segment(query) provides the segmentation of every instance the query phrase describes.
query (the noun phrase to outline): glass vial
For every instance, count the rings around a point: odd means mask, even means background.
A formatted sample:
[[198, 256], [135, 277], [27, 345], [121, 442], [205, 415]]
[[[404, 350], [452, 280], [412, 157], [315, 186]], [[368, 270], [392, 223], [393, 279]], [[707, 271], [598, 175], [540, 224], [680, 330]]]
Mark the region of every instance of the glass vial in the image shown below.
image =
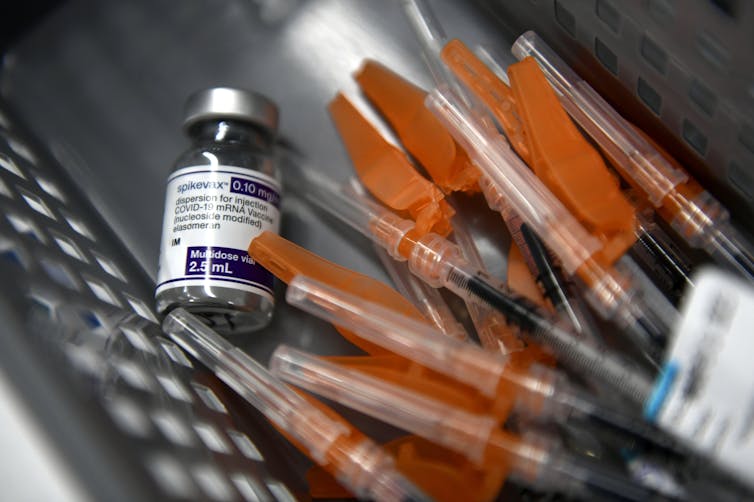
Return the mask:
[[184, 130], [193, 143], [179, 158], [168, 178], [156, 294], [156, 308], [162, 315], [179, 306], [202, 317], [215, 329], [224, 334], [241, 334], [260, 329], [270, 322], [274, 305], [272, 274], [253, 261], [246, 252], [250, 241], [265, 230], [279, 232], [280, 208], [280, 186], [273, 149], [278, 119], [277, 107], [263, 96], [249, 91], [229, 88], [212, 88], [190, 95], [185, 106]]

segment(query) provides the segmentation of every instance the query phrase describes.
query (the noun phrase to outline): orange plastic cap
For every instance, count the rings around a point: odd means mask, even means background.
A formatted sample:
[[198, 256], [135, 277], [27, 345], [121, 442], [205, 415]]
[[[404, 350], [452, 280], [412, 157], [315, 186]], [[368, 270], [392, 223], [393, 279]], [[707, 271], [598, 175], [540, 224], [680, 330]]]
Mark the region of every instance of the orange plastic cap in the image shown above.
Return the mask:
[[370, 193], [387, 206], [397, 211], [407, 212], [416, 222], [418, 231], [422, 233], [434, 232], [446, 236], [450, 230], [449, 219], [454, 213], [451, 207], [445, 202], [443, 193], [433, 184], [418, 173], [403, 153], [384, 138], [380, 133], [356, 108], [343, 94], [338, 94], [329, 106], [329, 110], [351, 159], [360, 180]]
[[608, 233], [634, 228], [634, 209], [621, 192], [617, 178], [609, 172], [601, 157], [576, 128], [562, 107], [554, 91], [534, 59], [527, 58], [509, 67], [508, 71], [519, 114], [526, 130], [532, 156], [532, 166], [537, 174], [578, 218], [588, 226], [598, 231]]
[[[273, 233], [266, 231], [252, 241], [248, 250], [251, 257], [281, 280], [287, 283], [296, 275], [302, 274], [365, 299], [419, 320], [427, 322], [418, 309], [399, 293], [382, 282], [331, 262]], [[392, 354], [385, 349], [362, 339], [355, 334], [336, 326], [339, 332], [347, 339], [370, 354]]]
[[463, 149], [459, 146], [434, 115], [425, 107], [424, 103], [427, 93], [378, 62], [366, 59], [361, 69], [355, 75], [356, 80], [367, 97], [387, 120], [404, 146], [428, 172], [436, 184], [445, 192], [460, 191], [475, 192], [479, 190], [477, 183], [480, 173], [472, 163]]

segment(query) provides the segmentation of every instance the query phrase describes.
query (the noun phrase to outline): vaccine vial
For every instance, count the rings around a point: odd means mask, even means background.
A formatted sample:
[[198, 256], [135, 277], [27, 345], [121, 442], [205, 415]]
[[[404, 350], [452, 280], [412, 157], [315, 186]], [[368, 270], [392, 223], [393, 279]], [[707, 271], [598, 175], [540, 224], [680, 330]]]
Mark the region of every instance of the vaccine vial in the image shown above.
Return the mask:
[[162, 315], [177, 307], [182, 307], [204, 319], [208, 324], [222, 334], [241, 334], [260, 329], [270, 322], [274, 305], [272, 274], [249, 258], [247, 249], [252, 239], [266, 230], [278, 233], [280, 217], [280, 187], [273, 148], [279, 113], [273, 103], [261, 95], [245, 90], [229, 88], [212, 88], [190, 95], [185, 106], [184, 129], [193, 144], [180, 156], [168, 178], [156, 293], [156, 308]]

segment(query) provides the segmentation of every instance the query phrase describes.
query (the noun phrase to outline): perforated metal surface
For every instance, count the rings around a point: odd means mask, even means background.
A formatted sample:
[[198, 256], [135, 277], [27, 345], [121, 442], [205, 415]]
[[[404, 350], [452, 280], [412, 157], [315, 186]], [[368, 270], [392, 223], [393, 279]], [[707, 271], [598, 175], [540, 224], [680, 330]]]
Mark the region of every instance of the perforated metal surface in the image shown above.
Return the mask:
[[[127, 469], [146, 472], [144, 490], [160, 499], [181, 498], [212, 500], [294, 500], [291, 490], [269, 472], [278, 463], [281, 450], [268, 439], [276, 434], [249, 415], [246, 407], [207, 370], [193, 363], [177, 346], [163, 337], [150, 306], [152, 286], [146, 276], [122, 253], [98, 216], [80, 200], [52, 160], [23, 133], [4, 105], [0, 109], [0, 268], [3, 278], [0, 298], [20, 319], [25, 332], [9, 333], [17, 337], [32, 337], [32, 350], [47, 351], [61, 373], [69, 375], [79, 396], [91, 402], [92, 418], [111, 430], [107, 440], [128, 448], [117, 452], [112, 468], [123, 469], [123, 459], [130, 459]], [[55, 413], [54, 404], [44, 403], [52, 417]], [[77, 459], [69, 456], [65, 459], [75, 465]], [[27, 395], [32, 401], [43, 396]], [[244, 415], [239, 419], [239, 403]]]

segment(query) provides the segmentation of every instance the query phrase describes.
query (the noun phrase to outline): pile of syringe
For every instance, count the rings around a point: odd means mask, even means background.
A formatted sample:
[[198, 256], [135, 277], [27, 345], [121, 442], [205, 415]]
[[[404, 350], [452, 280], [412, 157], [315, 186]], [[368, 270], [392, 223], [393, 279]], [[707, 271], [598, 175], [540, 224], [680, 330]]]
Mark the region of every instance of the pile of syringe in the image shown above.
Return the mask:
[[[334, 183], [313, 165], [287, 173], [288, 185], [297, 195], [370, 239], [402, 295], [373, 279], [327, 261], [278, 236], [265, 233], [250, 243], [249, 255], [288, 284], [287, 302], [331, 323], [368, 355], [318, 357], [284, 345], [275, 350], [268, 371], [182, 309], [171, 312], [163, 323], [164, 331], [253, 405], [354, 497], [379, 500], [494, 500], [506, 481], [536, 494], [555, 493], [578, 499], [645, 499], [734, 500], [754, 496], [754, 458], [747, 434], [740, 433], [738, 456], [701, 446], [657, 417], [681, 369], [667, 355], [684, 322], [677, 308], [699, 287], [693, 274], [702, 254], [733, 277], [730, 283], [746, 292], [754, 278], [754, 262], [748, 242], [729, 223], [727, 211], [661, 149], [618, 114], [533, 32], [524, 33], [511, 48], [519, 61], [504, 72], [488, 49], [469, 50], [460, 40], [447, 41], [424, 1], [403, 1], [437, 87], [427, 94], [376, 62], [367, 61], [356, 76], [361, 90], [398, 136], [402, 149], [388, 142], [343, 94], [328, 107], [355, 167], [356, 177], [347, 184]], [[508, 257], [528, 267], [528, 284], [510, 276], [504, 282], [488, 273], [460, 211], [458, 192], [484, 197], [491, 210], [499, 212], [518, 249]], [[409, 435], [388, 445], [378, 445], [324, 405], [295, 386], [398, 427]], [[712, 362], [704, 361], [692, 376], [698, 388], [685, 388], [690, 410]], [[451, 308], [437, 288], [446, 288], [464, 301]], [[706, 434], [707, 420], [701, 413], [695, 435]], [[573, 439], [587, 434], [589, 446]], [[461, 307], [467, 323], [454, 316]]]

